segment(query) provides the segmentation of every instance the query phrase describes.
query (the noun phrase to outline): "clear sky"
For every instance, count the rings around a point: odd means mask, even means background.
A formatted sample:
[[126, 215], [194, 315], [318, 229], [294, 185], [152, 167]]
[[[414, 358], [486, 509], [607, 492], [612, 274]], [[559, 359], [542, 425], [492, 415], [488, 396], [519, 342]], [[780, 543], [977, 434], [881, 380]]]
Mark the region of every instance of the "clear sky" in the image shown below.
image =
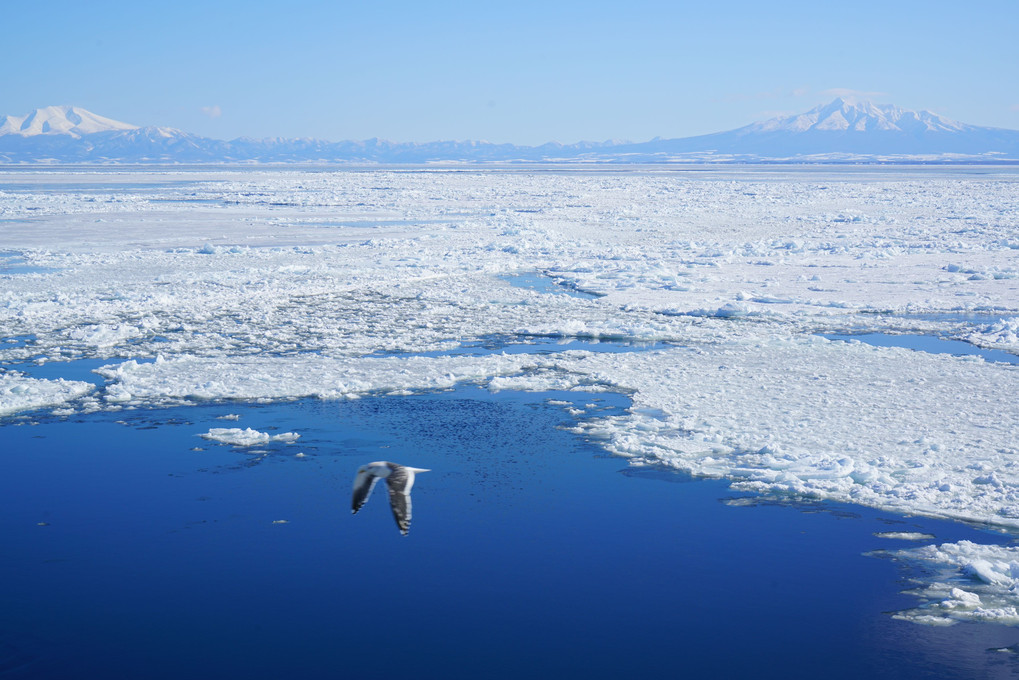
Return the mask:
[[681, 137], [727, 130], [781, 114], [800, 113], [843, 92], [911, 109], [926, 109], [974, 125], [1019, 128], [1019, 0], [810, 2], [594, 0], [433, 1], [203, 0], [50, 0], [38, 3], [10, 0], [0, 10], [0, 115], [23, 115], [38, 107], [66, 103], [136, 125], [164, 125], [220, 139], [279, 136], [337, 140], [379, 137], [401, 142], [469, 139], [522, 144]]

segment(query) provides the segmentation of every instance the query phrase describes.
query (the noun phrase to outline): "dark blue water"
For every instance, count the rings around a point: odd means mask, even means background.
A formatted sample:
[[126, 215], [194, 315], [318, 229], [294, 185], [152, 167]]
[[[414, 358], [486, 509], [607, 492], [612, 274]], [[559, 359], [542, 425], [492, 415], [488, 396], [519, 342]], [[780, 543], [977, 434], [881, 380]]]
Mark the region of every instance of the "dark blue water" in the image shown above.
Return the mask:
[[[946, 539], [995, 540], [961, 524], [897, 518], [871, 511], [819, 505], [804, 509], [767, 501], [742, 508], [720, 501], [733, 496], [722, 482], [691, 482], [662, 470], [634, 469], [560, 427], [574, 422], [550, 397], [612, 415], [628, 404], [621, 396], [566, 393], [526, 394], [465, 388], [443, 394], [263, 405], [228, 404], [91, 414], [68, 420], [38, 418], [38, 425], [0, 425], [0, 536], [0, 678], [562, 678], [566, 677], [943, 678], [1007, 677], [1018, 668], [1015, 655], [986, 651], [1019, 641], [1015, 629], [973, 624], [934, 629], [892, 619], [888, 612], [912, 606], [897, 565], [862, 553], [907, 544], [873, 537], [875, 531], [918, 530]], [[379, 488], [358, 516], [350, 515], [350, 485], [358, 464], [387, 459], [427, 469], [414, 486], [414, 517], [409, 537], [401, 537]], [[250, 427], [271, 433], [297, 431], [301, 439], [247, 450], [211, 443], [197, 436], [213, 427]]]
[[873, 333], [862, 333], [858, 334], [824, 334], [823, 337], [833, 340], [850, 341], [854, 340], [875, 346], [890, 347], [900, 347], [924, 352], [950, 354], [956, 356], [978, 356], [987, 361], [1019, 364], [1019, 356], [1000, 350], [984, 349], [963, 341], [945, 339], [932, 335]]

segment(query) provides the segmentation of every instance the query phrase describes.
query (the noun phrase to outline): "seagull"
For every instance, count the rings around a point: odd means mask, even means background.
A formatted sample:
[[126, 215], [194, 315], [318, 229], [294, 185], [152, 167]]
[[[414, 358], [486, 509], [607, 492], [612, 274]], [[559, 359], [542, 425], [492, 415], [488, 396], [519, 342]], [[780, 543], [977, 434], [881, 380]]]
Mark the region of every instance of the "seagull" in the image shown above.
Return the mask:
[[407, 536], [411, 519], [411, 502], [410, 493], [417, 473], [431, 470], [408, 467], [385, 461], [376, 461], [360, 467], [353, 483], [352, 513], [356, 514], [367, 501], [376, 483], [380, 478], [385, 479], [388, 489], [390, 504], [396, 522], [402, 534]]

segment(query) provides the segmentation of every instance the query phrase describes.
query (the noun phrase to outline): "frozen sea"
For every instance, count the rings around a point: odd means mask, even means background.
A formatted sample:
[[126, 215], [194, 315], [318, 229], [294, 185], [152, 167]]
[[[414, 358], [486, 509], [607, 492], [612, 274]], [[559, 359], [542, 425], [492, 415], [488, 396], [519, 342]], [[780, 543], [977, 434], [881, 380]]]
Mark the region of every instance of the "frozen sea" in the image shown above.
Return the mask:
[[[0, 521], [7, 544], [0, 562], [0, 677], [381, 677], [618, 677], [625, 673], [789, 677], [1008, 677], [1019, 671], [1019, 399], [1019, 171], [1007, 168], [420, 168], [323, 169], [161, 168], [0, 168]], [[355, 468], [377, 459], [432, 469], [418, 478], [410, 536], [400, 537], [380, 491], [355, 518], [348, 509]]]

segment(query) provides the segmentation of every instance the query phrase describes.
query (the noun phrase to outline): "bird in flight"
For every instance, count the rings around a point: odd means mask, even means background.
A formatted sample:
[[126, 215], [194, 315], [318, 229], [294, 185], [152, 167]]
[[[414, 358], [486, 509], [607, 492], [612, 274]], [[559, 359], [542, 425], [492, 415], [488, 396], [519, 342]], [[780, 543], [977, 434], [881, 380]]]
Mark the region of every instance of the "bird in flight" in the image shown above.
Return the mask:
[[378, 461], [364, 465], [359, 468], [353, 484], [352, 513], [356, 514], [367, 501], [375, 485], [380, 478], [386, 481], [391, 509], [397, 524], [402, 534], [407, 536], [411, 519], [411, 489], [414, 483], [416, 473], [429, 471], [430, 470], [409, 467], [385, 461]]

